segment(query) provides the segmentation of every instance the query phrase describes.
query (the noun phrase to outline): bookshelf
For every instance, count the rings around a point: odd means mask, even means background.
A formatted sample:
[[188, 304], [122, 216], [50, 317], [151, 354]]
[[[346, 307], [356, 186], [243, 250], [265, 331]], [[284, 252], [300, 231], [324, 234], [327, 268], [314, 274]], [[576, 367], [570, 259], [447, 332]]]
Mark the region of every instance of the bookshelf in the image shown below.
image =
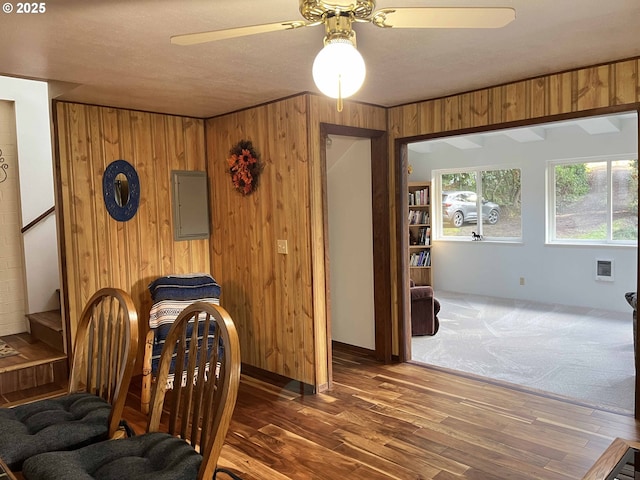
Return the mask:
[[431, 213], [430, 182], [409, 182], [408, 187], [408, 228], [409, 234], [408, 245], [409, 253], [408, 257], [409, 261], [409, 275], [416, 285], [432, 285], [431, 268]]

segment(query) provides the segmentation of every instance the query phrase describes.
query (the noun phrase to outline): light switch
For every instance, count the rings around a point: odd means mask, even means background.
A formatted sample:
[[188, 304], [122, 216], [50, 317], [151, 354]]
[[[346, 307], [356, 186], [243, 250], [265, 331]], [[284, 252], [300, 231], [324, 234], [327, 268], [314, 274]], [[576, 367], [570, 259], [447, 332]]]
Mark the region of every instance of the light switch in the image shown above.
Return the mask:
[[279, 254], [288, 254], [288, 251], [287, 240], [277, 240], [277, 250]]

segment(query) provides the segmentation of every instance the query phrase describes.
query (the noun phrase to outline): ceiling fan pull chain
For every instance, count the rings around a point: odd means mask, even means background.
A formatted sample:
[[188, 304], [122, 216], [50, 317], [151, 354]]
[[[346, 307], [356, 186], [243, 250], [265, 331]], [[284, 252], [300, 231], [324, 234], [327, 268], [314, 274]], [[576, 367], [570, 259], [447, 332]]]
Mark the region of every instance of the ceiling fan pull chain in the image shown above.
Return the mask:
[[337, 106], [337, 110], [338, 112], [342, 112], [343, 108], [342, 89], [342, 84], [341, 75], [339, 75], [338, 78], [338, 89]]

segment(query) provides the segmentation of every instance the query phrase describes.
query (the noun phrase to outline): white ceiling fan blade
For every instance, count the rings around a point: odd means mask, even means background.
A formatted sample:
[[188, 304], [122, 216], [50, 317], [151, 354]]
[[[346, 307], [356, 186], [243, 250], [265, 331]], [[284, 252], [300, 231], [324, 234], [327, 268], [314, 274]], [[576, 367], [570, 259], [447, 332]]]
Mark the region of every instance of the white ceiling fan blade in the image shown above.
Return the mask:
[[482, 8], [472, 7], [417, 7], [415, 8], [387, 8], [378, 10], [372, 15], [371, 20], [376, 26], [387, 28], [501, 28], [515, 19], [515, 9], [507, 7], [486, 7]]
[[302, 21], [285, 21], [285, 22], [257, 25], [235, 28], [206, 32], [177, 35], [171, 36], [170, 40], [172, 44], [179, 45], [191, 45], [226, 39], [275, 31], [292, 29], [315, 25], [315, 24]]

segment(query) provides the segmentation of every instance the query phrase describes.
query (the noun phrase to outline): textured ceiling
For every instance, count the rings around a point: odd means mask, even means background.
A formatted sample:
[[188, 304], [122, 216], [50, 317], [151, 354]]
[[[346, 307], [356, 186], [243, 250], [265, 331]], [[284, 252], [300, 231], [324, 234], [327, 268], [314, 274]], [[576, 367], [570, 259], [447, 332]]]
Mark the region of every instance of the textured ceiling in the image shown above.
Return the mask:
[[[0, 74], [53, 81], [60, 99], [88, 103], [202, 117], [218, 115], [307, 91], [317, 92], [310, 73], [313, 59], [322, 46], [324, 30], [321, 26], [269, 33], [186, 47], [169, 44], [170, 35], [300, 19], [297, 0], [48, 0], [45, 14], [0, 13]], [[504, 6], [516, 8], [516, 20], [502, 29], [452, 29], [408, 30], [381, 29], [369, 24], [356, 24], [358, 47], [368, 67], [364, 86], [352, 99], [381, 106], [394, 106], [544, 74], [640, 55], [640, 0], [493, 0], [479, 1], [439, 0], [377, 1], [377, 8], [396, 6]]]

